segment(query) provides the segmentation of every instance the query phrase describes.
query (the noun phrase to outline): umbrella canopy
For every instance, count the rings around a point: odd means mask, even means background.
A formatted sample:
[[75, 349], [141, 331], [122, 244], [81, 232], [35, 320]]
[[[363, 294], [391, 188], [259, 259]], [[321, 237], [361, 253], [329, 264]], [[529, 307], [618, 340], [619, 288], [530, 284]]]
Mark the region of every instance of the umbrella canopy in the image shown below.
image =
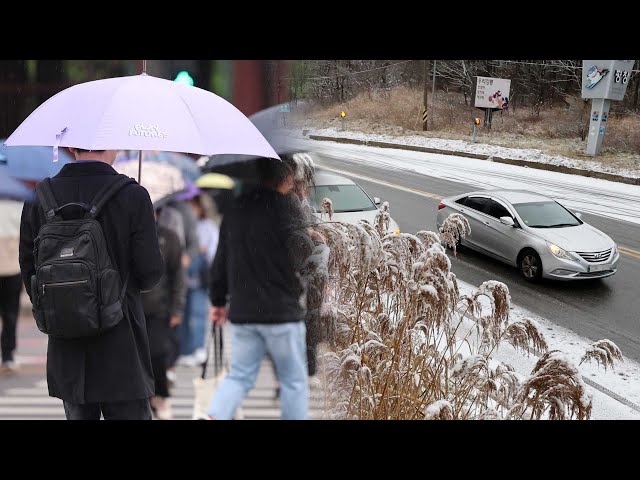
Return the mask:
[[192, 153], [204, 155], [225, 154], [243, 154], [279, 158], [268, 142], [248, 118], [230, 103], [209, 91], [144, 74], [98, 80], [75, 85], [60, 92], [46, 101], [27, 117], [5, 142], [7, 146], [27, 145], [76, 147], [88, 150], [155, 150]]
[[47, 147], [35, 146], [19, 146], [9, 147], [0, 145], [0, 165], [4, 164], [8, 175], [18, 179], [37, 182], [45, 178], [56, 175], [60, 170], [64, 164], [75, 161], [74, 159], [66, 149], [60, 150], [58, 162], [52, 162], [52, 149]]
[[[143, 161], [143, 168], [145, 168], [145, 174], [141, 181], [141, 185], [146, 188], [149, 193], [151, 200], [154, 204], [167, 197], [173, 196], [175, 194], [184, 191], [187, 186], [182, 174], [177, 168], [169, 164]], [[113, 165], [114, 169], [120, 173], [133, 177], [138, 173], [138, 160], [132, 160]]]
[[0, 199], [25, 200], [29, 200], [33, 198], [34, 192], [28, 188], [19, 181], [11, 177], [8, 173], [6, 166], [0, 166]]
[[[174, 166], [180, 170], [184, 178], [194, 183], [202, 174], [201, 168], [197, 164], [189, 155], [183, 153], [162, 151], [146, 151], [144, 154], [144, 162], [162, 162]], [[138, 151], [122, 150], [118, 152], [114, 165], [120, 162], [138, 159]]]
[[190, 200], [200, 195], [202, 192], [194, 183], [189, 180], [186, 180], [186, 187], [183, 191], [176, 194], [175, 197], [176, 200], [181, 201]]
[[235, 183], [233, 179], [226, 175], [215, 173], [209, 173], [202, 176], [197, 180], [195, 185], [200, 188], [211, 189], [231, 189], [234, 187]]
[[[287, 104], [279, 104], [260, 111], [250, 116], [249, 119], [269, 142], [274, 149], [279, 154], [286, 154], [298, 152], [300, 149], [293, 147], [292, 143], [285, 133], [282, 117], [282, 107]], [[259, 156], [253, 155], [247, 155], [230, 154], [226, 155], [216, 155], [211, 157], [205, 166], [205, 170], [225, 174], [233, 177], [251, 180], [254, 180], [257, 175], [254, 162]]]

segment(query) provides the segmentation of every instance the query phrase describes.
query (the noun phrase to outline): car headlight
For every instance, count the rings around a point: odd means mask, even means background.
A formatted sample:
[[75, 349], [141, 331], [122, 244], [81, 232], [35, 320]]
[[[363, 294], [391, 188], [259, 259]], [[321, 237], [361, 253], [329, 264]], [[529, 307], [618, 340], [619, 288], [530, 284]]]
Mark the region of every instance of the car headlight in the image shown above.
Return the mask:
[[558, 258], [570, 260], [575, 260], [575, 259], [571, 254], [560, 247], [552, 243], [547, 242], [548, 247], [552, 254]]

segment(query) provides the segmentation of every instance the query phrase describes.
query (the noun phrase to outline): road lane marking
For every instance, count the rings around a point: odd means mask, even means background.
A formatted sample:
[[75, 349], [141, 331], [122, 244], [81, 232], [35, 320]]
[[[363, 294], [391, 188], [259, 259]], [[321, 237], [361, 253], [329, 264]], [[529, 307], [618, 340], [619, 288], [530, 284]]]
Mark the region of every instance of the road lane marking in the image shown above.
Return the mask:
[[440, 200], [444, 198], [443, 196], [406, 187], [392, 183], [383, 181], [351, 172], [340, 170], [335, 169], [319, 165], [320, 169], [326, 170], [360, 179], [368, 181], [393, 188], [415, 194], [424, 197], [437, 200]]
[[621, 254], [640, 260], [640, 251], [635, 250], [625, 247], [618, 245], [618, 249]]
[[[432, 193], [406, 187], [359, 174], [356, 174], [348, 171], [340, 170], [324, 166], [318, 163], [319, 168], [344, 175], [349, 176], [385, 186], [417, 195], [427, 198], [438, 200], [445, 198], [445, 197]], [[640, 251], [619, 245], [618, 244], [618, 249], [621, 254], [635, 259], [640, 260]]]

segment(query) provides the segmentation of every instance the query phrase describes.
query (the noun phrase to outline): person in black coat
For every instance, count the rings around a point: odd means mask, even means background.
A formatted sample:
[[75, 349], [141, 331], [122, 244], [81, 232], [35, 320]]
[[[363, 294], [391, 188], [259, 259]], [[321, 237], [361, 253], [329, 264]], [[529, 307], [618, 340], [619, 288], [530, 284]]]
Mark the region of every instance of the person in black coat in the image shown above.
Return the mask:
[[[160, 281], [153, 289], [142, 294], [143, 308], [146, 317], [151, 353], [152, 366], [155, 382], [155, 395], [151, 400], [151, 405], [156, 417], [162, 420], [172, 419], [171, 407], [168, 399], [170, 394], [167, 376], [167, 370], [170, 365], [170, 356], [172, 348], [171, 329], [181, 323], [184, 311], [187, 287], [185, 270], [182, 264], [182, 247], [178, 235], [168, 228], [158, 224], [157, 230], [161, 251], [165, 262], [166, 270]], [[156, 219], [158, 217], [156, 208]]]
[[[149, 399], [154, 393], [154, 383], [146, 325], [140, 294], [141, 290], [150, 290], [158, 283], [164, 272], [164, 261], [161, 254], [155, 224], [153, 207], [148, 192], [139, 184], [129, 184], [111, 198], [97, 217], [106, 238], [110, 257], [123, 279], [130, 273], [123, 305], [124, 317], [117, 325], [99, 336], [69, 340], [49, 337], [47, 356], [47, 378], [49, 395], [63, 400], [67, 419], [99, 419], [101, 414], [106, 419], [151, 419]], [[116, 151], [88, 151], [70, 148], [75, 155], [77, 162], [66, 164], [50, 181], [58, 205], [72, 202], [91, 202], [98, 191], [118, 173], [110, 166], [115, 159]], [[32, 203], [25, 203], [22, 214], [19, 250], [19, 260], [22, 278], [29, 296], [31, 276], [35, 274], [34, 255], [34, 239], [45, 220], [40, 203], [36, 200]]]

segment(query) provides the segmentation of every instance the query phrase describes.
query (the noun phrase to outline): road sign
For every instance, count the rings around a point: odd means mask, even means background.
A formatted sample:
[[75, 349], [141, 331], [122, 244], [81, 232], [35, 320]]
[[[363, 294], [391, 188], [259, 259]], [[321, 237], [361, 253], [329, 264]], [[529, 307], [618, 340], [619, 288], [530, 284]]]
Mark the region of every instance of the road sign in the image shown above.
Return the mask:
[[476, 108], [507, 109], [509, 103], [510, 85], [511, 80], [507, 79], [477, 76], [475, 80], [475, 84], [474, 105]]
[[428, 119], [428, 110], [425, 108], [424, 107], [422, 116], [423, 122], [424, 123], [426, 123]]
[[342, 117], [340, 118], [345, 118], [347, 115], [343, 110], [340, 115]]

